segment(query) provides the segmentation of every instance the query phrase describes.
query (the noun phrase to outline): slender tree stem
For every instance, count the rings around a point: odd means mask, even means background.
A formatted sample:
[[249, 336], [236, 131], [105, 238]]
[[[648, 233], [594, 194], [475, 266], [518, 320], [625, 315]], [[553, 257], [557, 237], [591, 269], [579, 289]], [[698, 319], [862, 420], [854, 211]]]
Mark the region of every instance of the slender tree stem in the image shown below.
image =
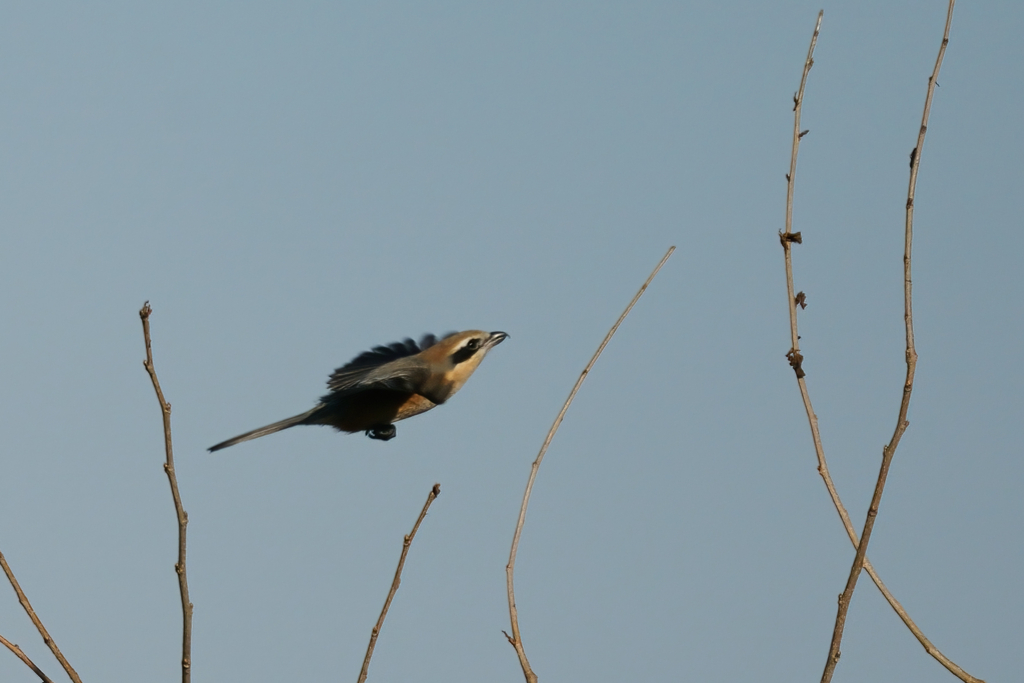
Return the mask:
[[840, 596], [835, 626], [827, 660], [822, 677], [822, 683], [830, 683], [840, 656], [840, 647], [850, 603], [864, 562], [891, 463], [902, 436], [909, 425], [907, 417], [918, 357], [914, 342], [912, 307], [912, 290], [911, 267], [914, 200], [920, 162], [935, 86], [948, 42], [955, 0], [950, 0], [948, 7], [944, 33], [933, 71], [929, 80], [922, 119], [916, 146], [911, 154], [908, 196], [906, 204], [904, 270], [904, 290], [906, 346], [905, 353], [907, 369], [896, 426], [889, 444], [883, 448], [883, 455], [879, 473], [855, 556], [844, 591]]
[[440, 483], [435, 483], [431, 490], [423, 507], [410, 533], [404, 537], [402, 550], [390, 590], [376, 624], [372, 630], [370, 639], [357, 683], [364, 683], [368, 674], [368, 669], [379, 634], [393, 599], [401, 583], [401, 576], [411, 544], [432, 503], [440, 494]]
[[506, 571], [507, 589], [512, 635], [505, 633], [506, 637], [517, 653], [527, 683], [537, 683], [537, 677], [530, 665], [522, 643], [514, 592], [514, 571], [517, 552], [532, 490], [540, 465], [549, 446], [577, 392], [616, 331], [665, 263], [675, 250], [673, 245], [668, 250], [604, 338], [593, 356], [582, 372], [551, 427], [531, 468], [515, 530]]
[[2, 553], [0, 553], [0, 564], [15, 592], [20, 603], [46, 644], [74, 683], [81, 683], [81, 678], [62, 653], [56, 643], [52, 638], [33, 608]]
[[178, 524], [178, 558], [175, 568], [178, 578], [183, 617], [182, 640], [182, 683], [190, 683], [191, 667], [191, 646], [193, 606], [189, 599], [186, 565], [186, 540], [188, 516], [182, 505], [174, 465], [171, 428], [171, 404], [165, 400], [154, 366], [151, 341], [149, 320], [152, 310], [147, 301], [139, 313], [142, 322], [146, 355], [144, 366], [151, 379], [156, 396], [160, 405], [162, 415], [166, 458], [164, 468], [169, 480]]
[[31, 669], [40, 678], [43, 683], [53, 683], [51, 679], [37, 667], [31, 659], [22, 651], [18, 645], [11, 642], [0, 634], [0, 644], [4, 645]]

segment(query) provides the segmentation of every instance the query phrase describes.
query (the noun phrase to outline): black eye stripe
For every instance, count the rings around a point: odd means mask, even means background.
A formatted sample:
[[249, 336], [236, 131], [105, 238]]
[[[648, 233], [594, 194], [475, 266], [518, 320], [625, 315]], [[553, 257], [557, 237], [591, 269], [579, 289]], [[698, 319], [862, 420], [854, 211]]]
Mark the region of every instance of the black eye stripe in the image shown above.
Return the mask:
[[480, 341], [474, 338], [469, 340], [464, 346], [451, 355], [450, 359], [453, 365], [457, 365], [473, 357], [480, 350]]

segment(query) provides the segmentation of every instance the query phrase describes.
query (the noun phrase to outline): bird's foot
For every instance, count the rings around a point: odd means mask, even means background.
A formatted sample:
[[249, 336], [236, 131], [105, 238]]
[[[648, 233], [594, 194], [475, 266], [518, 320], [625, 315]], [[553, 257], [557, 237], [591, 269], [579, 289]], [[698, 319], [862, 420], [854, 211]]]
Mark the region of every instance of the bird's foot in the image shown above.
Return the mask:
[[392, 424], [385, 424], [372, 427], [365, 432], [368, 437], [372, 439], [387, 441], [395, 437], [397, 432], [396, 427]]

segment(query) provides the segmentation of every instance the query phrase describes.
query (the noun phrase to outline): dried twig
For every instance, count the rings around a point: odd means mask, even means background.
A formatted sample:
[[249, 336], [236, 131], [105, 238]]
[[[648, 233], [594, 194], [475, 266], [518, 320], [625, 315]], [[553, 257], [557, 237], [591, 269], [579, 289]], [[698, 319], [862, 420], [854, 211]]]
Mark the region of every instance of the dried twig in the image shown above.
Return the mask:
[[507, 589], [512, 635], [504, 634], [516, 651], [527, 682], [536, 683], [537, 677], [530, 666], [522, 643], [514, 594], [514, 569], [518, 547], [534, 482], [541, 462], [570, 405], [585, 379], [616, 331], [675, 249], [673, 245], [665, 254], [607, 334], [578, 379], [548, 433], [532, 466], [523, 498], [510, 553], [509, 561], [506, 567]]
[[33, 608], [2, 553], [0, 553], [0, 565], [11, 584], [22, 606], [42, 637], [44, 642], [50, 649], [74, 683], [81, 683], [81, 679], [75, 670], [67, 660], [51, 637], [47, 630]]
[[370, 639], [357, 683], [362, 683], [366, 680], [369, 666], [378, 636], [392, 601], [401, 583], [401, 574], [412, 542], [432, 503], [440, 494], [440, 484], [435, 482], [422, 509], [410, 533], [404, 537], [402, 550], [391, 587], [380, 615], [371, 633]]
[[906, 344], [906, 375], [896, 428], [888, 445], [884, 447], [881, 467], [846, 586], [839, 599], [836, 621], [827, 661], [823, 672], [822, 683], [830, 683], [840, 656], [840, 646], [850, 602], [862, 568], [892, 459], [899, 442], [909, 423], [906, 419], [912, 390], [917, 360], [913, 330], [911, 264], [913, 216], [913, 206], [922, 148], [926, 131], [935, 86], [948, 41], [955, 0], [950, 0], [943, 38], [928, 86], [923, 115], [916, 146], [911, 154], [910, 173], [905, 224], [904, 289]]
[[[799, 348], [799, 336], [797, 326], [797, 305], [803, 305], [805, 298], [802, 292], [794, 295], [791, 255], [791, 243], [802, 243], [801, 232], [792, 233], [793, 186], [795, 181], [796, 162], [800, 138], [800, 116], [807, 75], [813, 63], [813, 51], [820, 27], [822, 16], [820, 13], [804, 69], [800, 89], [794, 98], [795, 123], [790, 171], [787, 177], [788, 185], [785, 233], [779, 233], [785, 255], [787, 287], [790, 302], [791, 348], [786, 357], [794, 369], [809, 422], [818, 462], [818, 469], [850, 540], [856, 549], [859, 544], [858, 535], [833, 483], [827, 464], [816, 417], [804, 378], [805, 374], [802, 366], [803, 358]], [[865, 555], [863, 566], [892, 608], [929, 654], [960, 679], [968, 683], [984, 683], [963, 670], [934, 646], [884, 584]]]
[[144, 366], [151, 379], [162, 412], [166, 459], [164, 468], [169, 480], [178, 523], [178, 560], [174, 567], [178, 577], [183, 616], [182, 665], [182, 683], [189, 683], [191, 671], [191, 643], [193, 606], [189, 599], [189, 595], [186, 568], [186, 536], [188, 516], [182, 505], [174, 467], [171, 428], [171, 404], [165, 400], [154, 368], [150, 332], [149, 320], [152, 310], [147, 300], [139, 313], [142, 322], [146, 354]]
[[12, 643], [0, 634], [0, 643], [5, 646], [20, 659], [40, 678], [43, 683], [53, 683], [51, 679], [44, 674], [20, 648], [17, 644]]

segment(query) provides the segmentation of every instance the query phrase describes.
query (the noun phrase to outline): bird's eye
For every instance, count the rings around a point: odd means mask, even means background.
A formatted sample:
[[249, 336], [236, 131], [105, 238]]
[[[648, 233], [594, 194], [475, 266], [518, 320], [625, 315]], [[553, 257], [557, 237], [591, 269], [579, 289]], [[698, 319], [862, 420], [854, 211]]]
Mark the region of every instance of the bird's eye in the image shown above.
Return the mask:
[[465, 348], [471, 350], [475, 350], [479, 348], [480, 343], [478, 339], [472, 338], [466, 343]]

